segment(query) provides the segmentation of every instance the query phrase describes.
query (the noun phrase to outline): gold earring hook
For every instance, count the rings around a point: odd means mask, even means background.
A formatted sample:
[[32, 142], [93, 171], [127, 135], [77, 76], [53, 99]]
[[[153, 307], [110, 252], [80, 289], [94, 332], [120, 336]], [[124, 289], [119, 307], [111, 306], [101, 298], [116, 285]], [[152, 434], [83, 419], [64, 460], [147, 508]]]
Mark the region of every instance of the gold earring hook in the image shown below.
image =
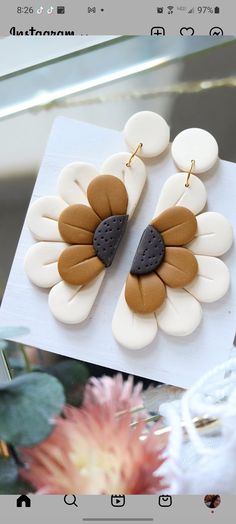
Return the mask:
[[189, 181], [191, 174], [193, 174], [193, 172], [195, 168], [195, 164], [196, 164], [195, 160], [191, 160], [191, 166], [189, 171], [187, 175], [186, 184], [185, 182], [185, 187], [189, 187], [190, 186]]
[[140, 142], [137, 147], [136, 149], [131, 156], [128, 162], [126, 163], [126, 167], [131, 167], [131, 164], [133, 159], [137, 154], [142, 147], [143, 147], [143, 143]]

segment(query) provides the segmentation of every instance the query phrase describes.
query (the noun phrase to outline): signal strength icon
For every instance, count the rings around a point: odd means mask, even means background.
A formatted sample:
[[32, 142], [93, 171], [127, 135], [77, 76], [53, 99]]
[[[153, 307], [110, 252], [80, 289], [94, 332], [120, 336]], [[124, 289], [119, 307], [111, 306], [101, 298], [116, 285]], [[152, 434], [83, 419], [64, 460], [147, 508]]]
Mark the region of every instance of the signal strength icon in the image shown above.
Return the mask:
[[167, 6], [168, 12], [168, 14], [173, 14], [174, 8], [174, 6]]
[[194, 7], [188, 11], [189, 14], [193, 14], [195, 10]]

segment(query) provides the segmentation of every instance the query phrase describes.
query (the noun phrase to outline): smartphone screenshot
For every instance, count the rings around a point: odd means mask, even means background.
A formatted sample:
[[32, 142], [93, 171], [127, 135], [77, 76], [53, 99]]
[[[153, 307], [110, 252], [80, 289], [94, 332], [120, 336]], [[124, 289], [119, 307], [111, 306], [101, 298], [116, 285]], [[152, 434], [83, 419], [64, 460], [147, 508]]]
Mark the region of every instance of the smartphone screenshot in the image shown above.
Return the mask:
[[236, 488], [236, 355], [235, 348], [236, 314], [235, 236], [236, 166], [236, 41], [235, 28], [236, 6], [230, 1], [175, 0], [171, 6], [167, 0], [119, 0], [46, 0], [12, 1], [2, 7], [0, 23], [0, 455], [0, 511], [8, 520], [26, 523], [36, 518], [57, 519], [58, 523], [109, 522], [169, 524], [180, 521], [232, 523]]

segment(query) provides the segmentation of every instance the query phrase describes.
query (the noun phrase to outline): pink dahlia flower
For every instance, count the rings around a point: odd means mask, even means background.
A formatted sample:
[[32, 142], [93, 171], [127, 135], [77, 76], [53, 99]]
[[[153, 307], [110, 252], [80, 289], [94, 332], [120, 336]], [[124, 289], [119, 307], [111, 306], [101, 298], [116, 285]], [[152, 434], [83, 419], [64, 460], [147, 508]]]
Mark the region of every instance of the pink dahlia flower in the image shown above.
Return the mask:
[[134, 381], [132, 376], [129, 376], [125, 382], [122, 376], [123, 375], [119, 374], [112, 378], [108, 376], [103, 376], [101, 379], [91, 378], [86, 386], [84, 396], [84, 406], [88, 407], [91, 405], [110, 406], [112, 413], [121, 413], [125, 411], [131, 411], [143, 407], [142, 392], [142, 383], [140, 382], [134, 386]]
[[[27, 467], [21, 471], [21, 476], [35, 488], [38, 494], [63, 494], [68, 493], [89, 494], [110, 494], [114, 493], [131, 494], [153, 494], [161, 489], [161, 478], [157, 476], [155, 472], [163, 462], [160, 441], [154, 434], [155, 428], [143, 439], [142, 435], [144, 427], [144, 423], [138, 423], [133, 429], [130, 425], [132, 420], [130, 412], [122, 416], [117, 416], [117, 410], [127, 410], [139, 401], [140, 387], [134, 389], [131, 379], [124, 383], [121, 377], [107, 380], [105, 376], [101, 381], [93, 381], [87, 388], [84, 407], [80, 408], [65, 407], [65, 418], [57, 418], [55, 428], [49, 438], [35, 447], [22, 450]], [[100, 393], [100, 399], [97, 398], [96, 391]]]

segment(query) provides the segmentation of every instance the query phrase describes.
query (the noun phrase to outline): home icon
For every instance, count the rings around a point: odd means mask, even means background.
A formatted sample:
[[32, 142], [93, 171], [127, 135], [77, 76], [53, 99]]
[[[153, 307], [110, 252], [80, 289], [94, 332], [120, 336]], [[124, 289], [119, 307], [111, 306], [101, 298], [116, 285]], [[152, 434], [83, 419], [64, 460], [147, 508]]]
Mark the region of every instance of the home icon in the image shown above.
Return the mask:
[[16, 503], [17, 507], [21, 507], [19, 508], [26, 507], [31, 507], [31, 502], [30, 498], [26, 495], [22, 495], [18, 497]]

